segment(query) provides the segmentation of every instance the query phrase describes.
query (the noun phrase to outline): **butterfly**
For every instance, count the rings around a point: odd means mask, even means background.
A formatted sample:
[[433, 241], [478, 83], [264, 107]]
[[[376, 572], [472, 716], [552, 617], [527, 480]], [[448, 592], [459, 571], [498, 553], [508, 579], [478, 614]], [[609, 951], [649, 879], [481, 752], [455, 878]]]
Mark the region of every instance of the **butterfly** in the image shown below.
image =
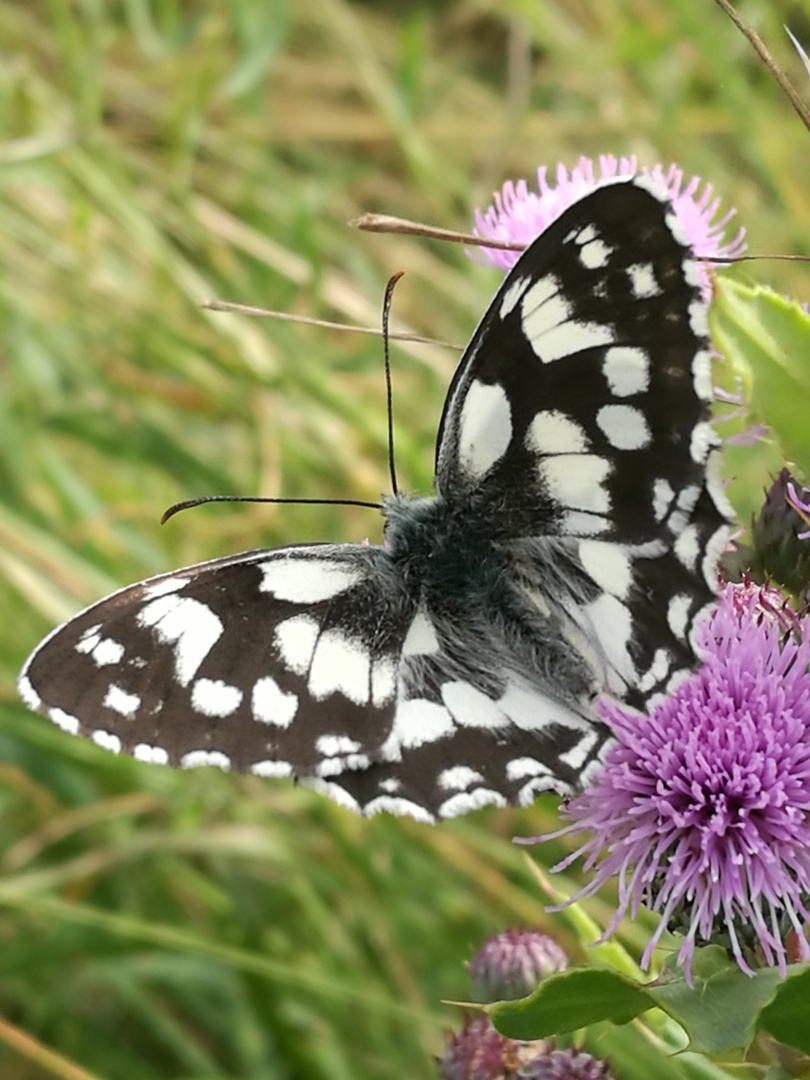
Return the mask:
[[728, 537], [731, 511], [718, 476], [719, 439], [710, 423], [711, 378], [706, 313], [695, 260], [664, 191], [642, 175], [603, 183], [561, 213], [524, 251], [498, 289], [454, 372], [438, 430], [434, 495], [384, 497], [384, 545], [306, 543], [231, 555], [137, 582], [99, 601], [50, 633], [26, 661], [17, 683], [23, 700], [65, 730], [146, 762], [183, 766], [214, 765], [267, 777], [294, 777], [359, 812], [390, 811], [433, 822], [486, 805], [529, 804], [544, 789], [566, 794], [584, 785], [612, 740], [593, 703], [601, 692], [641, 710], [696, 666], [692, 628], [714, 598], [718, 559]]

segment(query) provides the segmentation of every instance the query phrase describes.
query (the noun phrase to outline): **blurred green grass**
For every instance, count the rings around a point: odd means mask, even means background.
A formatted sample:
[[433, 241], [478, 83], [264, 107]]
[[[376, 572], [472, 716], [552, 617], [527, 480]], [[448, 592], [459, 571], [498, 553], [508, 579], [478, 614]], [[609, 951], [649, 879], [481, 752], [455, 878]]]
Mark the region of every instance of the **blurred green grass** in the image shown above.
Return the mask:
[[[60, 733], [17, 703], [13, 682], [22, 659], [52, 624], [118, 584], [216, 554], [291, 540], [378, 537], [381, 524], [371, 511], [325, 507], [205, 507], [158, 527], [161, 510], [178, 499], [213, 492], [377, 499], [388, 488], [381, 346], [376, 338], [204, 311], [199, 302], [212, 296], [375, 327], [386, 277], [405, 268], [393, 305], [396, 321], [437, 339], [464, 343], [498, 277], [445, 244], [352, 231], [346, 221], [372, 209], [462, 228], [503, 179], [584, 154], [636, 153], [644, 163], [673, 161], [710, 181], [748, 230], [749, 250], [810, 253], [806, 184], [807, 135], [746, 45], [710, 0], [601, 0], [596, 3], [387, 3], [154, 0], [0, 1], [0, 844], [0, 1017], [99, 1077], [128, 1079], [430, 1077], [445, 1027], [457, 1023], [466, 984], [462, 963], [485, 934], [517, 922], [550, 926], [576, 957], [581, 949], [564, 918], [543, 913], [543, 896], [511, 836], [553, 828], [555, 799], [543, 799], [532, 812], [482, 812], [433, 830], [408, 821], [355, 819], [305, 790], [206, 770], [181, 774], [122, 761]], [[428, 491], [441, 400], [458, 354], [435, 346], [393, 346], [397, 464], [402, 488]], [[593, 1036], [627, 1077], [711, 1075], [687, 1055], [667, 1061], [656, 1041], [630, 1028]], [[742, 6], [800, 87], [809, 88], [781, 26], [810, 41], [807, 11], [794, 3], [770, 0]], [[764, 444], [728, 451], [732, 498], [746, 521], [779, 457]], [[71, 1075], [0, 1043], [2, 1080]], [[746, 271], [800, 298], [807, 294], [805, 269], [765, 262]], [[546, 866], [563, 850], [556, 841], [531, 854]], [[597, 921], [608, 918], [608, 896], [588, 905]], [[644, 928], [635, 924], [622, 939], [638, 951]]]

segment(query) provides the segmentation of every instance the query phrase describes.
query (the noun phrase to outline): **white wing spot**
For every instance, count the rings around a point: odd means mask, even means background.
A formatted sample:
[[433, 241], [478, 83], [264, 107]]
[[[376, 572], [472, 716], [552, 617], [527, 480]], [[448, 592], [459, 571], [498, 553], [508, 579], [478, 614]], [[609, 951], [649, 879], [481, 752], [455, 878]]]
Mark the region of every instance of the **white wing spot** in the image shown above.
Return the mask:
[[634, 683], [636, 678], [636, 669], [628, 650], [633, 628], [632, 616], [628, 607], [615, 596], [605, 593], [586, 606], [585, 610], [591, 622], [608, 661], [626, 683]]
[[200, 678], [193, 684], [191, 696], [191, 704], [195, 711], [207, 717], [224, 719], [233, 714], [239, 707], [243, 699], [243, 693], [238, 687], [228, 684], [221, 680], [213, 680], [205, 678]]
[[603, 373], [613, 394], [618, 397], [626, 397], [645, 392], [649, 389], [650, 379], [650, 356], [642, 347], [624, 346], [613, 346], [606, 351], [603, 362]]
[[344, 808], [355, 813], [361, 813], [361, 808], [356, 799], [352, 796], [338, 783], [320, 778], [311, 776], [298, 778], [300, 784], [330, 798]]
[[393, 698], [396, 688], [397, 662], [387, 657], [373, 662], [371, 670], [371, 698], [373, 706], [379, 709]]
[[599, 514], [608, 515], [611, 509], [609, 494], [603, 485], [611, 473], [611, 464], [606, 458], [591, 454], [571, 455], [545, 458], [537, 465], [541, 480], [546, 485], [550, 496], [564, 507]]
[[667, 524], [670, 531], [673, 535], [677, 535], [688, 525], [701, 490], [697, 485], [689, 485], [682, 489], [677, 498], [675, 507], [669, 513]]
[[164, 578], [145, 584], [143, 591], [143, 601], [149, 601], [176, 592], [180, 590], [190, 583], [191, 578], [187, 577], [180, 577], [171, 575]]
[[48, 718], [55, 724], [64, 731], [70, 734], [77, 735], [80, 730], [80, 720], [56, 706], [48, 711]]
[[521, 298], [531, 279], [522, 276], [511, 284], [502, 297], [499, 313], [501, 319], [505, 319], [510, 314]]
[[101, 628], [99, 624], [85, 630], [74, 647], [76, 652], [90, 655], [97, 667], [105, 666], [119, 663], [125, 654], [124, 645], [110, 638], [102, 638], [99, 632]]
[[550, 769], [541, 762], [529, 757], [514, 758], [506, 765], [506, 775], [507, 779], [514, 782], [523, 779], [544, 776], [550, 776]]
[[709, 421], [702, 421], [695, 425], [691, 435], [690, 450], [692, 460], [699, 464], [705, 464], [711, 450], [720, 445], [720, 438]]
[[704, 338], [708, 336], [709, 329], [708, 324], [708, 311], [707, 304], [701, 300], [695, 299], [688, 306], [689, 325], [695, 336]]
[[291, 764], [281, 761], [264, 760], [264, 761], [255, 762], [250, 768], [250, 772], [254, 775], [265, 778], [285, 778], [293, 775], [293, 770]]
[[312, 558], [298, 558], [284, 557], [269, 560], [258, 565], [263, 575], [259, 590], [273, 594], [278, 599], [294, 603], [315, 603], [331, 599], [358, 584], [363, 577], [359, 570], [341, 563]]
[[360, 753], [355, 753], [332, 758], [327, 758], [318, 763], [315, 767], [315, 774], [319, 777], [339, 776], [346, 771], [366, 771], [372, 762], [368, 755]]
[[713, 383], [711, 371], [711, 356], [709, 350], [701, 349], [695, 353], [692, 363], [693, 384], [697, 395], [702, 401], [710, 402], [714, 399]]
[[[17, 685], [18, 693], [25, 704], [33, 710], [38, 710], [42, 703], [40, 696], [34, 689], [27, 675], [24, 671], [19, 676]], [[26, 664], [26, 668], [30, 662], [30, 658]]]
[[361, 645], [359, 641], [350, 639], [342, 631], [330, 630], [322, 633], [317, 642], [309, 671], [308, 690], [316, 700], [323, 700], [333, 693], [339, 693], [357, 705], [367, 704], [369, 700], [371, 659], [368, 650]]
[[221, 751], [211, 750], [195, 750], [186, 753], [181, 757], [180, 764], [182, 768], [191, 768], [203, 766], [214, 766], [218, 767], [224, 771], [229, 771], [231, 767], [231, 762], [229, 757]]
[[548, 776], [536, 777], [523, 786], [519, 791], [517, 797], [518, 806], [527, 807], [533, 804], [538, 794], [551, 789], [555, 790], [559, 795], [564, 794], [570, 789], [570, 785], [565, 785], [553, 779], [550, 774]]
[[655, 653], [652, 664], [648, 670], [638, 681], [638, 689], [643, 693], [648, 694], [657, 686], [661, 685], [669, 673], [671, 662], [670, 654], [664, 649], [658, 649]]
[[394, 794], [399, 791], [402, 785], [400, 780], [394, 777], [390, 777], [380, 781], [379, 788], [388, 794]]
[[309, 669], [319, 633], [318, 623], [311, 617], [304, 615], [298, 615], [290, 618], [278, 624], [274, 634], [274, 640], [282, 660], [289, 669], [300, 676], [304, 675]]
[[703, 284], [699, 265], [697, 260], [692, 258], [684, 258], [681, 264], [682, 273], [687, 283], [694, 288], [701, 288]]
[[461, 726], [490, 729], [504, 727], [509, 721], [498, 704], [481, 691], [464, 681], [446, 682], [441, 688], [442, 700], [453, 717]]
[[169, 755], [165, 748], [159, 746], [143, 743], [139, 743], [133, 748], [132, 755], [136, 760], [152, 764], [161, 765], [167, 765], [169, 762]]
[[444, 790], [463, 791], [472, 784], [483, 780], [482, 774], [465, 765], [459, 765], [442, 770], [437, 777], [437, 785]]
[[653, 512], [656, 523], [659, 523], [664, 520], [668, 513], [674, 497], [674, 491], [669, 481], [664, 478], [657, 478], [653, 484]]
[[528, 427], [525, 438], [525, 445], [530, 451], [540, 454], [561, 454], [582, 453], [588, 449], [588, 440], [585, 432], [581, 426], [560, 410], [545, 410], [537, 413]]
[[709, 587], [714, 591], [717, 587], [717, 568], [719, 560], [729, 541], [732, 529], [728, 526], [721, 526], [712, 535], [705, 544], [704, 555], [701, 568], [704, 579]]
[[697, 526], [693, 524], [686, 527], [676, 539], [673, 548], [674, 553], [683, 566], [690, 571], [695, 570], [700, 552], [700, 546]]
[[605, 267], [608, 262], [613, 249], [608, 246], [601, 239], [593, 239], [581, 246], [579, 253], [579, 259], [583, 266], [588, 269], [597, 269]]
[[596, 422], [612, 446], [621, 450], [638, 450], [648, 446], [651, 441], [651, 432], [646, 418], [641, 410], [628, 405], [605, 405], [596, 413]]
[[689, 615], [692, 604], [692, 598], [685, 594], [677, 594], [668, 601], [667, 619], [669, 627], [676, 639], [686, 642], [689, 623]]
[[458, 454], [462, 469], [473, 478], [483, 477], [504, 455], [510, 443], [513, 429], [509, 400], [503, 388], [497, 384], [488, 384], [475, 380], [469, 386], [461, 411]]
[[101, 624], [96, 624], [84, 630], [74, 648], [75, 651], [83, 654], [87, 654], [91, 653], [101, 639], [100, 636]]
[[361, 744], [347, 736], [343, 735], [326, 734], [320, 736], [316, 739], [315, 746], [317, 752], [324, 757], [335, 757], [342, 755], [356, 753], [361, 750]]
[[537, 285], [527, 291], [522, 308], [523, 316], [522, 325], [524, 333], [537, 357], [544, 363], [550, 363], [591, 348], [614, 344], [614, 334], [611, 327], [603, 323], [588, 323], [570, 319], [570, 305], [559, 295], [546, 300], [539, 306], [532, 308], [529, 302], [534, 300], [533, 291], [547, 279], [542, 279]]
[[503, 807], [507, 805], [507, 799], [499, 792], [484, 788], [478, 788], [470, 792], [459, 793], [452, 796], [439, 806], [438, 813], [439, 818], [449, 818], [476, 810], [488, 805]]
[[389, 795], [381, 795], [373, 799], [363, 808], [363, 812], [369, 816], [382, 812], [387, 812], [400, 816], [410, 816], [419, 821], [429, 824], [435, 824], [435, 818], [427, 809], [412, 801], [405, 798]]
[[170, 595], [165, 595], [151, 601], [138, 612], [135, 619], [139, 626], [152, 628], [160, 642], [174, 646], [175, 673], [179, 683], [185, 687], [189, 685], [199, 667], [223, 632], [223, 622], [207, 605], [189, 597], [180, 598]]
[[581, 738], [579, 742], [568, 751], [560, 755], [560, 760], [576, 771], [580, 771], [591, 752], [597, 740], [597, 733], [594, 731], [590, 731]]
[[563, 515], [560, 527], [561, 534], [570, 536], [585, 537], [599, 536], [611, 530], [612, 524], [609, 518], [600, 514], [577, 511], [568, 511]]
[[575, 229], [568, 233], [564, 239], [564, 243], [567, 244], [574, 242], [579, 245], [584, 245], [597, 238], [598, 234], [594, 225], [591, 223], [586, 225], [578, 231]]
[[592, 540], [582, 540], [579, 544], [579, 555], [584, 569], [603, 590], [622, 599], [627, 599], [633, 582], [632, 566], [628, 551], [618, 544]]
[[510, 681], [505, 692], [496, 704], [510, 723], [526, 731], [538, 731], [554, 724], [558, 724], [579, 729], [590, 729], [590, 722], [573, 712], [564, 704], [548, 697], [533, 687], [522, 686]]
[[254, 720], [284, 729], [288, 728], [295, 716], [298, 708], [298, 697], [293, 693], [288, 693], [283, 691], [271, 676], [266, 676], [257, 680], [253, 688], [251, 698], [251, 710]]
[[102, 638], [93, 650], [91, 654], [94, 661], [98, 667], [117, 664], [121, 661], [125, 652], [124, 645], [110, 638]]
[[456, 729], [449, 711], [443, 706], [418, 698], [399, 702], [394, 716], [391, 732], [380, 750], [383, 759], [389, 761], [399, 760], [401, 748], [414, 749], [433, 742], [454, 733]]
[[424, 611], [418, 610], [410, 626], [402, 646], [402, 656], [425, 655], [431, 655], [437, 653], [440, 647], [434, 626]]
[[141, 706], [141, 698], [136, 694], [127, 692], [112, 682], [108, 687], [102, 703], [103, 707], [113, 710], [123, 716], [132, 719]]
[[628, 266], [627, 271], [634, 297], [638, 300], [650, 298], [660, 295], [662, 291], [656, 279], [652, 264], [644, 264], [639, 263]]
[[[676, 242], [686, 248], [690, 247], [689, 241], [686, 232], [685, 227], [673, 210], [669, 210], [665, 215], [665, 221], [667, 226]], [[657, 192], [653, 192], [657, 197], [663, 201], [662, 196]], [[663, 198], [667, 198], [665, 193]]]
[[90, 733], [91, 740], [97, 745], [106, 750], [115, 754], [120, 754], [122, 747], [122, 743], [120, 737], [113, 733], [102, 729], [96, 729]]

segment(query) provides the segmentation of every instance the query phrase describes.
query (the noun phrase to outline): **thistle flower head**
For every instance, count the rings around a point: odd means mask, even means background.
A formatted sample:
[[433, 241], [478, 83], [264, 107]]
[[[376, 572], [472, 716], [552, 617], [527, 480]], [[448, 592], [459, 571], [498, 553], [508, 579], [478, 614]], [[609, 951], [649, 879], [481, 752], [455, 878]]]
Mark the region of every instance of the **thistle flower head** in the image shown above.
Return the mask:
[[438, 1062], [438, 1073], [440, 1080], [500, 1080], [508, 1071], [513, 1072], [513, 1067], [516, 1043], [497, 1032], [486, 1015], [480, 1015], [474, 1018], [466, 1017], [461, 1032], [449, 1035], [445, 1050]]
[[467, 965], [475, 1000], [486, 1002], [517, 999], [529, 995], [546, 975], [566, 970], [567, 958], [565, 952], [552, 938], [535, 930], [507, 930], [486, 939]]
[[810, 626], [793, 612], [776, 588], [757, 588], [748, 581], [727, 587], [711, 617], [697, 627], [697, 644], [704, 654], [704, 664], [643, 716], [604, 699], [599, 710], [614, 731], [617, 741], [591, 787], [567, 805], [565, 834], [590, 836], [556, 870], [582, 856], [592, 878], [569, 902], [595, 892], [612, 877], [618, 877], [618, 907], [604, 937], [608, 936], [626, 911], [634, 916], [642, 902], [660, 915], [660, 922], [643, 955], [644, 967], [665, 928], [683, 929], [684, 938], [677, 957], [689, 980], [692, 955], [698, 939], [723, 943], [744, 972], [751, 974], [751, 965], [774, 965], [784, 972], [787, 956], [784, 940], [789, 930], [795, 931], [799, 955], [809, 960], [810, 950], [803, 930], [810, 921], [807, 905], [810, 875]]
[[517, 1075], [522, 1080], [613, 1080], [607, 1062], [598, 1060], [586, 1052], [570, 1048], [561, 1050], [553, 1049], [542, 1052], [525, 1066], [520, 1068]]
[[[537, 173], [537, 192], [530, 191], [525, 180], [507, 181], [493, 197], [493, 203], [482, 212], [475, 211], [475, 232], [482, 237], [527, 244], [565, 209], [600, 183], [616, 177], [631, 176], [639, 172], [649, 175], [666, 190], [689, 243], [697, 255], [705, 257], [733, 257], [745, 251], [744, 230], [740, 228], [730, 241], [724, 241], [724, 229], [735, 212], [732, 208], [718, 218], [720, 199], [713, 196], [713, 186], [694, 176], [684, 183], [684, 172], [673, 164], [666, 169], [659, 164], [639, 169], [635, 156], [618, 158], [611, 155], [601, 155], [596, 163], [583, 156], [570, 171], [561, 164], [557, 164], [553, 182], [547, 179], [547, 166], [539, 167]], [[481, 248], [479, 256], [506, 271], [517, 260], [518, 252]], [[704, 274], [704, 288], [709, 289], [709, 278]]]

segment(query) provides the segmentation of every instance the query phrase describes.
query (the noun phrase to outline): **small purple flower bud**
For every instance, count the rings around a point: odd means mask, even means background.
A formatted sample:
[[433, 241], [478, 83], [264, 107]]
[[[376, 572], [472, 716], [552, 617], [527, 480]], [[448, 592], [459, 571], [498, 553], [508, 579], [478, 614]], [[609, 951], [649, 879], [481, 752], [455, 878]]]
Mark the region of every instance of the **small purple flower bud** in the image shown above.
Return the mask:
[[535, 930], [507, 930], [502, 933], [489, 937], [471, 959], [468, 968], [475, 1000], [483, 1002], [518, 999], [529, 995], [545, 976], [567, 969], [567, 955], [552, 938]]
[[600, 1061], [586, 1052], [570, 1048], [563, 1050], [555, 1050], [541, 1053], [526, 1065], [519, 1069], [517, 1076], [523, 1080], [614, 1080], [606, 1062]]
[[438, 1080], [499, 1080], [514, 1073], [516, 1042], [498, 1033], [486, 1015], [480, 1015], [473, 1018], [466, 1017], [461, 1032], [449, 1035], [444, 1053], [438, 1062]]
[[787, 468], [783, 468], [773, 482], [765, 497], [761, 510], [751, 526], [752, 547], [744, 551], [743, 559], [747, 559], [751, 577], [760, 584], [770, 579], [782, 586], [795, 596], [805, 596], [810, 582], [810, 546], [807, 542], [807, 523], [800, 510], [807, 511], [801, 499], [808, 494], [793, 479]]

